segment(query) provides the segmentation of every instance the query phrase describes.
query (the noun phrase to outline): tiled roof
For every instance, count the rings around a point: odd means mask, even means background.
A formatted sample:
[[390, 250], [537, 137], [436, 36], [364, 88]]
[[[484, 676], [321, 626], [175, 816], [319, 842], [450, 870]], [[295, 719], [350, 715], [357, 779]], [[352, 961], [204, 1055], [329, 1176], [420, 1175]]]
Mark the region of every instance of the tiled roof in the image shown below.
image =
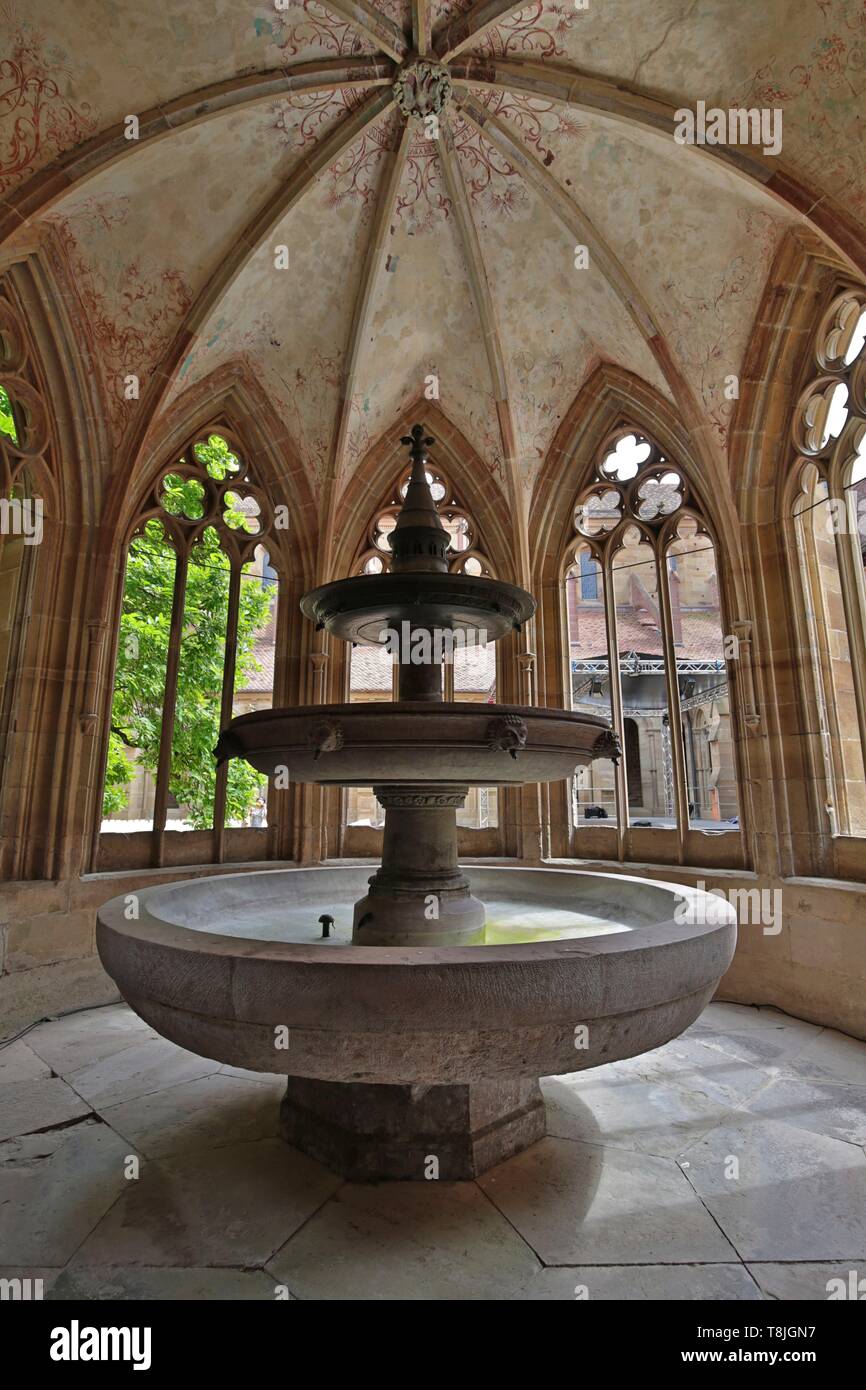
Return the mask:
[[[716, 612], [681, 611], [683, 644], [676, 644], [676, 654], [694, 660], [718, 660], [722, 655], [722, 636]], [[658, 627], [637, 610], [619, 608], [617, 624], [620, 651], [633, 651], [649, 656], [663, 656], [661, 637]], [[607, 655], [605, 615], [602, 608], [587, 607], [580, 605], [577, 614], [578, 641], [571, 641], [571, 655], [573, 659], [602, 659]]]
[[[486, 647], [468, 647], [456, 650], [454, 657], [454, 678], [455, 692], [487, 693], [494, 686], [496, 671], [495, 649], [492, 644]], [[386, 653], [374, 647], [358, 646], [352, 652], [352, 688], [355, 693], [363, 691], [391, 691], [391, 665]]]
[[494, 686], [496, 675], [496, 664], [495, 647], [491, 644], [483, 647], [470, 647], [454, 652], [454, 682], [455, 692], [467, 691], [480, 692], [487, 692]]
[[242, 687], [238, 687], [237, 693], [272, 693], [274, 682], [274, 664], [275, 646], [272, 637], [261, 637], [255, 641], [254, 656], [261, 669], [252, 673]]

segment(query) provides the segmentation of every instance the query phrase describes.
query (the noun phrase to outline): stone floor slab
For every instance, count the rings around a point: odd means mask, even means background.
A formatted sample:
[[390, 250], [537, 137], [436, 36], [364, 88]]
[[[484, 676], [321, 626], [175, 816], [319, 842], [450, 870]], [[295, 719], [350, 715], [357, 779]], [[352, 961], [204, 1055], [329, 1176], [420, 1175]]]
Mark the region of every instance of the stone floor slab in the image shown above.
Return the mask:
[[100, 1110], [218, 1071], [218, 1063], [189, 1052], [168, 1041], [155, 1037], [139, 1041], [68, 1074], [68, 1081], [80, 1095]]
[[0, 1048], [0, 1087], [24, 1081], [32, 1081], [41, 1078], [51, 1078], [51, 1069], [27, 1044], [23, 1038]]
[[102, 1008], [87, 1010], [41, 1024], [27, 1035], [28, 1045], [62, 1077], [129, 1046], [159, 1036], [125, 1004], [113, 1004]]
[[276, 1136], [280, 1101], [285, 1089], [285, 1078], [265, 1078], [269, 1085], [215, 1073], [99, 1110], [106, 1122], [149, 1157], [164, 1156]]
[[300, 1299], [389, 1300], [497, 1300], [506, 1298], [540, 1266], [532, 1253], [474, 1183], [396, 1183], [369, 1186], [347, 1184], [269, 1263], [268, 1270]]
[[92, 1301], [202, 1301], [206, 1300], [239, 1301], [276, 1301], [277, 1291], [274, 1280], [261, 1270], [202, 1268], [79, 1267], [73, 1262], [54, 1283], [46, 1297], [51, 1301], [83, 1300]]
[[64, 1265], [125, 1189], [124, 1164], [131, 1149], [109, 1127], [92, 1119], [72, 1126], [10, 1140], [0, 1145], [0, 1212], [3, 1226], [0, 1247], [5, 1264]]
[[78, 1265], [163, 1266], [262, 1266], [341, 1184], [340, 1178], [275, 1138], [154, 1160], [142, 1166], [140, 1181], [130, 1187], [81, 1248]]
[[773, 1081], [744, 1107], [751, 1113], [764, 1116], [813, 1133], [859, 1145], [866, 1145], [866, 1087], [804, 1078], [783, 1076]]
[[522, 1301], [760, 1301], [764, 1296], [743, 1264], [639, 1265], [590, 1266], [543, 1269], [512, 1297]]
[[[557, 1300], [678, 1300], [828, 1299], [833, 1278], [848, 1298], [866, 1294], [866, 1084], [866, 1044], [770, 1010], [712, 1004], [685, 1035], [647, 1055], [546, 1082], [551, 1138], [486, 1174], [479, 1184], [411, 1183], [353, 1186], [273, 1137], [284, 1079], [209, 1062], [161, 1040], [123, 1004], [48, 1022], [0, 1052], [0, 1114], [9, 1095], [23, 1107], [24, 1123], [50, 1127], [0, 1143], [0, 1278], [43, 1277], [45, 1298], [94, 1300], [323, 1298]], [[139, 1180], [124, 1177], [126, 1158], [142, 1154]], [[738, 1182], [723, 1178], [730, 1157], [741, 1161]], [[68, 1120], [52, 1107], [59, 1099], [74, 1107]]]
[[822, 1080], [844, 1082], [857, 1085], [866, 1086], [866, 1043], [831, 1029], [825, 1029], [817, 1036], [808, 1042], [795, 1058], [787, 1060], [780, 1068], [783, 1073]]
[[642, 1083], [672, 1085], [692, 1095], [701, 1096], [724, 1107], [736, 1107], [761, 1090], [770, 1079], [767, 1072], [749, 1058], [721, 1051], [696, 1035], [682, 1037], [654, 1051], [598, 1069], [596, 1076], [603, 1082], [608, 1076], [637, 1078]]
[[777, 1264], [773, 1263], [750, 1263], [748, 1267], [752, 1275], [769, 1298], [785, 1301], [860, 1301], [866, 1298], [866, 1255], [855, 1261]]
[[549, 1135], [673, 1158], [687, 1144], [707, 1132], [728, 1115], [730, 1107], [679, 1087], [649, 1082], [635, 1076], [611, 1074], [603, 1077], [593, 1072], [569, 1077], [549, 1078], [541, 1085], [547, 1108], [547, 1131]]
[[737, 1256], [673, 1161], [551, 1137], [482, 1176], [478, 1183], [544, 1262], [557, 1265], [654, 1263], [729, 1262]]
[[65, 1124], [87, 1116], [91, 1108], [59, 1077], [20, 1081], [3, 1087], [0, 1093], [0, 1140], [37, 1132]]
[[705, 1029], [730, 1035], [749, 1033], [761, 1033], [775, 1038], [780, 1048], [789, 1052], [799, 1050], [822, 1031], [821, 1026], [791, 1016], [771, 1007], [748, 1006], [723, 1002], [712, 1002], [688, 1032], [698, 1034]]
[[735, 1122], [718, 1127], [687, 1150], [680, 1160], [686, 1174], [744, 1261], [815, 1261], [845, 1259], [866, 1247], [866, 1156], [861, 1148], [761, 1116], [742, 1114]]

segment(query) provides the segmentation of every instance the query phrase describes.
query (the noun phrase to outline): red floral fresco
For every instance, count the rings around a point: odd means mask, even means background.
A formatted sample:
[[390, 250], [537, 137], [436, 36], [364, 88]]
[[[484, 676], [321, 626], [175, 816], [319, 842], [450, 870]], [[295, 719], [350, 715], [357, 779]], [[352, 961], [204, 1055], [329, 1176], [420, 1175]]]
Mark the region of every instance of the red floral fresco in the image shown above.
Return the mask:
[[483, 217], [487, 214], [494, 216], [509, 216], [527, 203], [527, 195], [522, 179], [517, 176], [517, 171], [504, 155], [473, 126], [458, 117], [452, 121], [455, 145], [468, 180], [470, 198]]
[[410, 234], [422, 234], [430, 230], [438, 218], [447, 218], [451, 211], [451, 201], [444, 189], [444, 181], [435, 141], [431, 141], [420, 130], [411, 142], [407, 154], [406, 169], [395, 208], [396, 216], [409, 227]]
[[400, 29], [408, 30], [411, 24], [411, 9], [410, 0], [375, 0], [373, 8], [380, 11]]
[[[452, 115], [451, 126], [454, 145], [467, 176], [469, 197], [482, 215], [507, 216], [526, 204], [527, 194], [516, 170], [483, 135], [459, 116]], [[450, 215], [451, 203], [446, 191], [436, 142], [429, 140], [419, 128], [409, 144], [405, 171], [396, 202], [395, 215], [415, 236], [429, 232], [437, 221]], [[393, 149], [402, 129], [402, 118], [393, 113], [366, 131], [327, 171], [330, 185], [327, 197], [328, 205], [335, 208], [349, 202], [362, 202], [364, 218], [368, 217], [375, 203], [377, 170], [383, 153]]]
[[[259, 14], [254, 21], [257, 35], [269, 35], [283, 57], [294, 57], [316, 44], [336, 56], [352, 56], [376, 51], [371, 45], [364, 41], [353, 26], [333, 14], [315, 0], [303, 0], [298, 7], [284, 13], [275, 10]], [[304, 14], [301, 20], [296, 17], [301, 10]]]
[[472, 52], [498, 58], [528, 53], [537, 58], [560, 58], [566, 54], [562, 42], [579, 16], [570, 0], [558, 0], [545, 4], [543, 0], [535, 0], [523, 9], [500, 24], [492, 27], [470, 48]]
[[[394, 150], [403, 130], [403, 118], [393, 111], [365, 131], [328, 169], [329, 188], [326, 196], [328, 206], [336, 208], [348, 203], [362, 203], [362, 220], [367, 220], [375, 204], [377, 188], [377, 173], [383, 154]], [[443, 190], [442, 176], [435, 145], [419, 130], [412, 139], [407, 152], [406, 169], [397, 198], [395, 214], [399, 220], [410, 224], [412, 235], [430, 230], [437, 217], [450, 214], [450, 202]]]
[[555, 160], [554, 150], [545, 142], [549, 135], [566, 135], [576, 139], [586, 133], [586, 126], [569, 114], [566, 108], [559, 104], [514, 93], [476, 89], [472, 92], [495, 116], [509, 119], [519, 131], [528, 145], [533, 146], [544, 165], [548, 168]]
[[106, 396], [108, 416], [114, 442], [119, 443], [139, 402], [125, 399], [125, 377], [137, 374], [142, 396], [152, 372], [192, 302], [193, 293], [178, 269], [163, 268], [156, 273], [142, 264], [140, 257], [124, 258], [111, 272], [93, 267], [82, 251], [98, 232], [126, 223], [128, 212], [128, 198], [87, 198], [76, 209], [73, 218], [54, 218], [80, 302], [84, 328], [93, 345], [94, 355], [100, 365]]
[[368, 219], [375, 205], [377, 172], [383, 155], [394, 149], [397, 134], [395, 112], [368, 126], [360, 137], [349, 146], [326, 171], [329, 182], [326, 198], [327, 206], [337, 209], [347, 203], [362, 203], [362, 222]]
[[863, 73], [866, 68], [866, 0], [854, 0], [841, 12], [829, 8], [825, 0], [814, 0], [829, 28], [814, 43], [805, 61], [780, 72], [775, 60], [756, 71], [737, 99], [738, 104], [797, 108], [797, 123], [804, 131], [797, 143], [797, 161], [804, 173], [846, 203], [853, 214], [866, 218], [866, 145], [859, 130], [852, 136], [851, 113], [862, 110]]
[[96, 121], [88, 103], [75, 104], [63, 93], [63, 83], [68, 74], [60, 56], [48, 49], [44, 37], [20, 25], [13, 10], [0, 5], [0, 22], [8, 32], [14, 29], [9, 56], [0, 60], [0, 192], [6, 192], [42, 167], [59, 153], [89, 138], [96, 129]]
[[349, 409], [349, 422], [346, 446], [346, 467], [349, 472], [363, 459], [373, 442], [367, 423], [367, 417], [370, 407], [369, 398], [362, 393], [356, 393], [351, 399]]
[[321, 91], [299, 92], [282, 101], [275, 102], [271, 108], [272, 118], [269, 126], [278, 133], [281, 142], [294, 148], [301, 148], [316, 141], [335, 121], [357, 110], [366, 101], [366, 93], [355, 89], [348, 88], [335, 91]]

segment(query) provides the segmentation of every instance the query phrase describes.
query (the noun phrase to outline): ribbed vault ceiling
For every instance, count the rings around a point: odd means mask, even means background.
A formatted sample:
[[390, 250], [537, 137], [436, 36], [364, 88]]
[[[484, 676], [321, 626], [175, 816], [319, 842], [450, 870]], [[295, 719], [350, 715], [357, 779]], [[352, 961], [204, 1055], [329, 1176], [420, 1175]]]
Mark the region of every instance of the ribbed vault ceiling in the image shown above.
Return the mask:
[[[121, 381], [133, 371], [144, 381], [143, 407], [154, 417], [224, 364], [243, 359], [272, 400], [324, 506], [331, 505], [371, 446], [435, 376], [441, 405], [518, 508], [525, 506], [557, 428], [585, 378], [600, 361], [625, 366], [664, 393], [723, 460], [733, 406], [723, 387], [738, 372], [774, 252], [787, 227], [806, 221], [848, 253], [866, 208], [866, 146], [862, 125], [866, 16], [861, 0], [776, 0], [733, 7], [728, 0], [606, 0], [579, 11], [570, 0], [540, 0], [522, 7], [497, 0], [303, 0], [284, 9], [229, 0], [79, 1], [71, 7], [30, 0], [4, 7], [9, 58], [0, 77], [0, 221], [9, 253], [43, 226], [52, 228], [69, 264], [103, 383], [116, 446], [140, 428]], [[707, 104], [778, 106], [784, 113], [783, 154], [683, 148], [670, 135], [673, 110]], [[396, 107], [391, 83], [417, 52], [447, 63], [454, 86], [435, 141]], [[141, 139], [125, 140], [122, 121], [139, 115]], [[575, 267], [577, 245], [588, 247], [589, 268]], [[288, 269], [275, 268], [275, 250], [288, 248]]]

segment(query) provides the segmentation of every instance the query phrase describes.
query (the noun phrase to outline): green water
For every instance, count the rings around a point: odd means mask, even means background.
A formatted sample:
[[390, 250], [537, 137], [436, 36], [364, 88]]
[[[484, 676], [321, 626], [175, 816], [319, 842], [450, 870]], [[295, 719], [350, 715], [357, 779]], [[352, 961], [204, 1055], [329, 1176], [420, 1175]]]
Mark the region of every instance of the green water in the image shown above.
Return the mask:
[[625, 925], [585, 914], [544, 906], [515, 905], [512, 911], [505, 910], [489, 916], [482, 931], [472, 945], [508, 945], [560, 940], [620, 933], [631, 929]]

